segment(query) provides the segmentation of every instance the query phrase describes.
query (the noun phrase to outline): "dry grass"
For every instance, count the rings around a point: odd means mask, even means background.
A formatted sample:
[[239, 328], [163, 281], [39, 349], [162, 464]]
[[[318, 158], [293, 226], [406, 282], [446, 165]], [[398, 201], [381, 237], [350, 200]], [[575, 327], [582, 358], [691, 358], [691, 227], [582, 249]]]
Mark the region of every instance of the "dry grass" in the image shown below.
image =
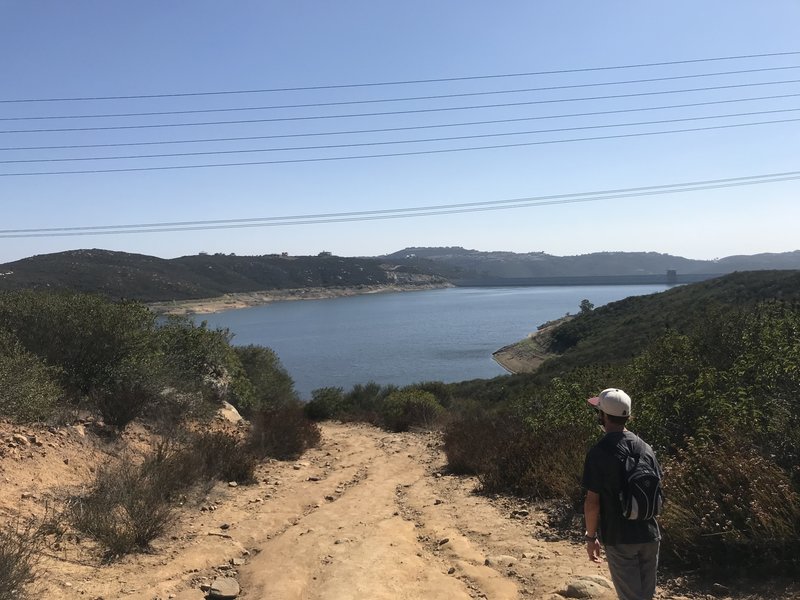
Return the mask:
[[106, 560], [134, 552], [147, 550], [153, 540], [163, 535], [173, 523], [175, 499], [192, 486], [219, 480], [245, 483], [254, 481], [254, 474], [257, 461], [237, 435], [225, 431], [191, 433], [186, 441], [179, 443], [164, 441], [140, 462], [124, 458], [99, 470], [87, 494], [74, 497], [69, 501], [67, 511], [70, 522], [75, 528], [96, 540], [104, 548]]
[[736, 570], [742, 567], [765, 569], [780, 568], [796, 558], [800, 545], [797, 540], [800, 521], [800, 496], [792, 487], [788, 475], [771, 461], [760, 455], [753, 447], [730, 434], [725, 434], [712, 443], [690, 440], [685, 448], [667, 466], [665, 478], [666, 506], [661, 521], [665, 531], [665, 557], [684, 565]]
[[99, 471], [89, 494], [72, 498], [69, 502], [67, 510], [72, 524], [78, 530], [92, 537], [105, 549], [105, 559], [112, 559], [136, 551], [146, 550], [152, 541], [164, 533], [173, 522], [173, 510], [161, 485], [160, 473], [143, 465], [135, 465], [127, 461], [122, 461], [116, 464], [107, 466]]
[[40, 543], [38, 532], [31, 524], [22, 525], [18, 520], [13, 520], [0, 529], [0, 600], [22, 600], [29, 597], [26, 591], [27, 586], [34, 581]]

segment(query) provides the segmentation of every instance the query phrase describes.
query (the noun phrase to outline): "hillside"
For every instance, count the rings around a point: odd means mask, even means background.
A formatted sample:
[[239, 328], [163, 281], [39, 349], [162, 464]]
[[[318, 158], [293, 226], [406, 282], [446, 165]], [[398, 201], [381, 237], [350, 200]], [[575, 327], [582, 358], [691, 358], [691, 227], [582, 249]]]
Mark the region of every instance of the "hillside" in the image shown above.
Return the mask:
[[[649, 343], [669, 330], [683, 332], [702, 323], [715, 310], [739, 310], [748, 308], [761, 301], [777, 299], [800, 303], [800, 270], [773, 271], [735, 273], [700, 283], [677, 287], [656, 294], [630, 297], [576, 316], [549, 332], [543, 352], [556, 357], [544, 363], [538, 370], [541, 376], [546, 377], [565, 372], [574, 367], [623, 362], [640, 353]], [[530, 340], [523, 340], [520, 345], [530, 344]]]
[[99, 249], [84, 249], [35, 256], [0, 265], [0, 292], [24, 289], [63, 290], [98, 293], [113, 299], [123, 298], [148, 302], [165, 302], [219, 297], [226, 294], [296, 289], [396, 285], [439, 285], [469, 281], [503, 286], [503, 280], [512, 278], [665, 275], [668, 269], [689, 276], [727, 273], [742, 270], [781, 269], [800, 269], [800, 252], [729, 257], [713, 261], [699, 261], [664, 254], [610, 252], [561, 257], [541, 253], [481, 252], [456, 248], [409, 248], [382, 257], [342, 257], [324, 253], [314, 256], [202, 254], [171, 259]]
[[412, 247], [384, 256], [385, 260], [397, 261], [424, 270], [436, 272], [454, 279], [549, 277], [585, 276], [617, 276], [663, 274], [668, 270], [674, 270], [681, 274], [723, 274], [736, 271], [770, 269], [800, 269], [800, 251], [775, 254], [761, 254], [750, 256], [732, 256], [711, 261], [689, 259], [677, 256], [652, 252], [604, 252], [572, 256], [555, 256], [542, 252], [524, 253], [502, 252], [484, 252], [457, 247], [437, 248], [419, 248]]
[[148, 302], [209, 298], [231, 293], [298, 288], [344, 286], [352, 287], [421, 282], [444, 282], [441, 278], [417, 274], [414, 268], [387, 264], [374, 258], [350, 258], [327, 255], [313, 256], [294, 256], [266, 255], [262, 256], [198, 255], [170, 259], [97, 249], [40, 255], [0, 265], [0, 291], [27, 289], [63, 290], [99, 293], [112, 299], [123, 298]]

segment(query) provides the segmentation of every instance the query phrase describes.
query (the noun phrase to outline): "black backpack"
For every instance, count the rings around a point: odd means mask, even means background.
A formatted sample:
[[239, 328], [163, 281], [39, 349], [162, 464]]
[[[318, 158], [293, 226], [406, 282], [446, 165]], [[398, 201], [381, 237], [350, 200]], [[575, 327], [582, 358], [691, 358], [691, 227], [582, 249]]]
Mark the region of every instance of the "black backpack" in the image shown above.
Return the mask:
[[660, 514], [663, 506], [663, 491], [661, 485], [661, 478], [652, 453], [647, 451], [643, 441], [637, 437], [633, 451], [629, 453], [619, 446], [604, 440], [605, 449], [615, 456], [620, 463], [622, 470], [620, 482], [621, 486], [619, 494], [623, 518], [631, 520], [649, 520]]

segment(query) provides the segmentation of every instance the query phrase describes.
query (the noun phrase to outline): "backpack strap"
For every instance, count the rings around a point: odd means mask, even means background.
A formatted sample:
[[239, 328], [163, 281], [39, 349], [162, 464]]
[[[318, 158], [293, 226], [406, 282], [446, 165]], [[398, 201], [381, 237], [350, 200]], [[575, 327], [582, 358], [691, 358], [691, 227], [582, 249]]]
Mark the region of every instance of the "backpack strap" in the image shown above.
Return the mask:
[[633, 457], [638, 461], [642, 453], [642, 441], [637, 435], [634, 444], [635, 449], [633, 452], [621, 451], [618, 443], [612, 442], [608, 435], [607, 435], [602, 438], [598, 444], [604, 451], [612, 455], [624, 465], [627, 461], [628, 458]]

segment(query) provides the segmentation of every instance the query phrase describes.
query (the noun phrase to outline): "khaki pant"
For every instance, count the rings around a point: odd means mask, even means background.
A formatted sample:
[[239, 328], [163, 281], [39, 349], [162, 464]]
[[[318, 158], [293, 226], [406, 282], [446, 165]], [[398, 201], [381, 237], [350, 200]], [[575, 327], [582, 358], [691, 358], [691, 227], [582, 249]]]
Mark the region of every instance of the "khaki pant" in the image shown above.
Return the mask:
[[605, 547], [605, 552], [615, 589], [620, 600], [650, 600], [654, 597], [656, 585], [656, 575], [660, 543], [660, 541], [638, 544], [621, 544]]

